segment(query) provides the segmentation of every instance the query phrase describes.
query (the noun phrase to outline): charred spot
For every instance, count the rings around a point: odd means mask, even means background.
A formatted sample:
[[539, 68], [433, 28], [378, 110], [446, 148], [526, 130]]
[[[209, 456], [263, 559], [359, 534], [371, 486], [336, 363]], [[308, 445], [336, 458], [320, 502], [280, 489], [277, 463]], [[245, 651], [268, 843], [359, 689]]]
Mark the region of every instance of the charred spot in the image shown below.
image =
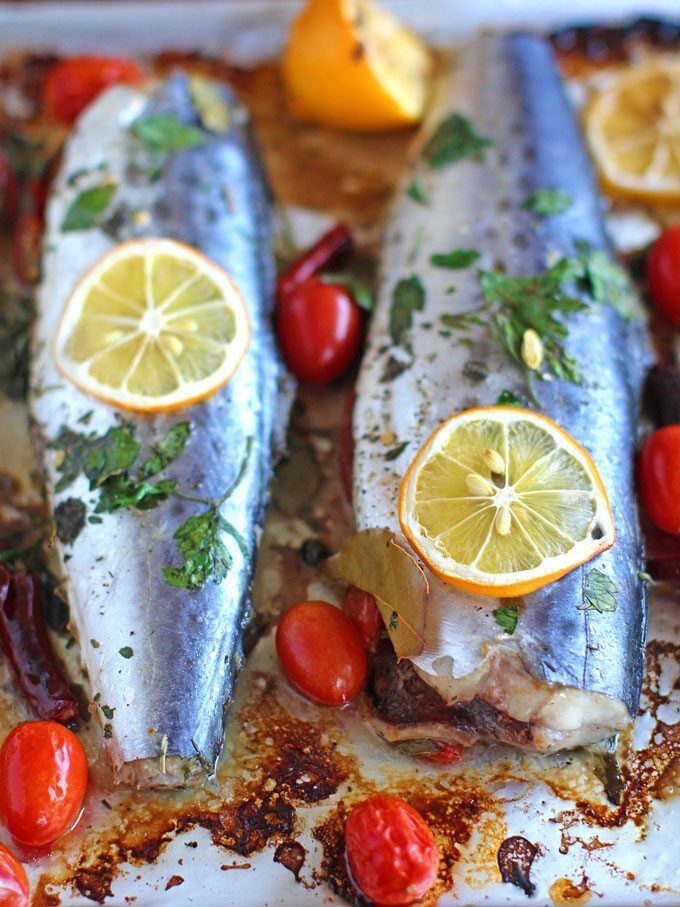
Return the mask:
[[168, 881], [165, 887], [166, 891], [172, 888], [184, 884], [184, 877], [177, 875], [173, 875]]
[[362, 905], [366, 903], [358, 894], [349, 877], [345, 853], [344, 830], [349, 808], [342, 800], [336, 810], [330, 815], [328, 819], [314, 829], [311, 836], [322, 845], [323, 852], [320, 869], [314, 871], [313, 876], [315, 881], [328, 884], [334, 892], [351, 904], [356, 905]]
[[533, 895], [536, 889], [535, 884], [531, 881], [530, 874], [532, 865], [538, 853], [536, 846], [521, 836], [512, 836], [503, 841], [498, 851], [497, 860], [499, 869], [504, 883], [508, 883], [520, 888], [529, 896]]
[[106, 853], [101, 853], [94, 862], [87, 866], [79, 867], [73, 875], [72, 882], [75, 887], [84, 897], [97, 903], [103, 904], [106, 898], [112, 897], [112, 883], [116, 873], [116, 861], [112, 854]]
[[660, 49], [666, 47], [675, 48], [680, 37], [680, 26], [675, 23], [651, 18], [640, 18], [623, 26], [613, 27], [589, 25], [569, 28], [559, 31], [552, 36], [553, 44], [558, 53], [577, 54], [592, 62], [601, 63], [625, 60], [641, 45], [651, 45]]
[[306, 856], [306, 849], [297, 841], [282, 841], [277, 847], [273, 857], [274, 861], [281, 864], [292, 873], [297, 881], [300, 882], [300, 873], [304, 865]]
[[295, 812], [292, 806], [280, 797], [274, 795], [263, 800], [250, 800], [241, 804], [234, 810], [233, 830], [225, 841], [213, 835], [213, 841], [234, 850], [243, 857], [262, 849], [270, 838], [280, 835], [291, 835], [295, 821]]
[[276, 782], [276, 789], [295, 801], [307, 803], [315, 803], [326, 799], [336, 792], [339, 787], [348, 777], [348, 772], [335, 757], [331, 748], [322, 746], [312, 735], [308, 736], [303, 733], [298, 738], [295, 727], [292, 738], [284, 740], [273, 761], [268, 767], [269, 777]]
[[72, 544], [85, 526], [86, 507], [84, 503], [78, 499], [74, 498], [68, 498], [58, 504], [55, 510], [55, 519], [57, 536], [63, 544], [68, 545]]

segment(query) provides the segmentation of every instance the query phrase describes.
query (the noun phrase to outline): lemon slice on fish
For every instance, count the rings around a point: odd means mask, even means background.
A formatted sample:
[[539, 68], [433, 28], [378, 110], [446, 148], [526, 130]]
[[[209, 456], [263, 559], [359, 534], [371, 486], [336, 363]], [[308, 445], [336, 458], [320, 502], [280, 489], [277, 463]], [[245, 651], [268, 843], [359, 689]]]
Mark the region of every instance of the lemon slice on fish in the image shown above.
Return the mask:
[[372, 0], [309, 0], [292, 26], [282, 65], [283, 80], [292, 112], [301, 119], [337, 129], [356, 131], [372, 131], [399, 128], [417, 123], [422, 117], [427, 97], [431, 59], [429, 51], [420, 39]]
[[468, 410], [452, 417], [435, 431], [419, 451], [402, 481], [398, 517], [407, 539], [432, 572], [451, 585], [475, 593], [500, 597], [521, 596], [552, 582], [614, 544], [615, 529], [607, 495], [592, 457], [554, 421], [537, 413], [513, 407], [493, 407]]
[[585, 122], [587, 139], [596, 164], [606, 186], [611, 191], [653, 200], [673, 202], [680, 199], [680, 61], [662, 57], [641, 65], [628, 67], [612, 73], [608, 82], [594, 97], [586, 109]]
[[245, 305], [229, 274], [193, 248], [170, 239], [141, 239], [118, 245], [81, 278], [67, 302], [55, 337], [56, 362], [62, 373], [86, 393], [121, 408], [145, 413], [181, 408], [209, 397], [226, 383], [240, 364], [248, 346], [250, 330]]

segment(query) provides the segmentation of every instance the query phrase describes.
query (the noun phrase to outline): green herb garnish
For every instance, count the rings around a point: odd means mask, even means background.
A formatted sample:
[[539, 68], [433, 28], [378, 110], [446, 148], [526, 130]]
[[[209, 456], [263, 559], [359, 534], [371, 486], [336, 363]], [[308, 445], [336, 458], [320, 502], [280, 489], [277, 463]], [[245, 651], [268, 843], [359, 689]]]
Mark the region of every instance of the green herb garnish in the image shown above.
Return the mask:
[[423, 310], [425, 306], [425, 290], [421, 281], [416, 274], [398, 281], [393, 291], [389, 320], [389, 331], [394, 345], [403, 345], [406, 340], [406, 336], [412, 325], [414, 312]]
[[585, 576], [583, 587], [584, 601], [578, 610], [594, 610], [600, 613], [616, 611], [617, 605], [616, 597], [618, 590], [611, 578], [604, 572], [597, 568], [591, 568]]
[[358, 306], [363, 310], [368, 312], [372, 312], [375, 306], [375, 300], [371, 289], [367, 283], [363, 281], [348, 275], [324, 272], [320, 276], [321, 281], [328, 284], [336, 284], [344, 286], [348, 289]]
[[163, 575], [168, 584], [175, 587], [194, 589], [201, 588], [210, 578], [216, 583], [222, 582], [232, 565], [233, 559], [223, 540], [225, 534], [231, 536], [240, 548], [245, 559], [249, 556], [247, 544], [235, 527], [219, 513], [220, 509], [240, 484], [245, 474], [252, 447], [252, 438], [248, 438], [244, 459], [235, 480], [220, 499], [209, 504], [208, 509], [202, 513], [192, 516], [179, 526], [173, 535], [184, 563], [179, 567], [171, 566], [163, 567]]
[[499, 626], [503, 629], [506, 634], [511, 635], [515, 632], [519, 616], [519, 607], [515, 605], [495, 609], [492, 613]]
[[430, 256], [430, 264], [437, 267], [452, 269], [462, 269], [468, 267], [480, 258], [480, 253], [472, 249], [458, 248], [446, 253], [436, 253]]
[[168, 465], [182, 453], [191, 432], [190, 422], [181, 422], [172, 426], [166, 435], [154, 448], [153, 452], [144, 462], [139, 471], [139, 478], [145, 479], [156, 475], [168, 467]]
[[[115, 711], [115, 708], [112, 708], [107, 705], [101, 705], [100, 707], [103, 714], [109, 721], [113, 719]], [[121, 652], [122, 655], [122, 649]]]
[[534, 330], [542, 344], [545, 367], [556, 376], [581, 385], [584, 379], [578, 362], [564, 348], [563, 342], [568, 335], [568, 327], [554, 316], [559, 314], [580, 312], [589, 308], [586, 303], [567, 293], [566, 286], [574, 283], [583, 273], [580, 263], [572, 259], [562, 259], [544, 273], [527, 277], [510, 277], [496, 272], [480, 271], [480, 284], [485, 300], [495, 307], [491, 314], [491, 320], [503, 347], [515, 361], [524, 366], [521, 350], [525, 331]]
[[459, 114], [453, 113], [440, 123], [424, 147], [423, 155], [431, 169], [441, 169], [464, 158], [474, 158], [481, 161], [484, 149], [495, 144], [492, 140], [479, 135], [470, 120]]
[[129, 646], [124, 646], [119, 650], [119, 654], [124, 658], [128, 659], [132, 658], [134, 654], [134, 650]]
[[612, 306], [624, 319], [631, 320], [642, 316], [642, 310], [627, 272], [604, 252], [591, 246], [587, 241], [577, 240], [575, 244], [578, 254], [578, 260], [583, 264], [586, 286], [595, 301], [599, 303]]
[[522, 400], [509, 390], [504, 389], [499, 395], [496, 401], [496, 405], [508, 406], [512, 406], [520, 408], [524, 406]]
[[68, 498], [57, 505], [54, 512], [56, 531], [57, 536], [63, 544], [72, 544], [84, 527], [86, 514], [86, 506], [81, 500], [74, 498]]
[[422, 179], [416, 174], [405, 190], [405, 195], [419, 204], [426, 206], [429, 204], [429, 195]]
[[399, 458], [399, 457], [410, 443], [409, 441], [405, 441], [400, 443], [385, 453], [384, 458], [387, 462], [393, 461]]
[[88, 230], [102, 226], [102, 216], [109, 206], [118, 188], [115, 183], [108, 183], [103, 185], [84, 190], [74, 198], [61, 224], [61, 232], [68, 232]]
[[546, 217], [558, 215], [563, 213], [569, 209], [573, 203], [572, 197], [566, 193], [552, 188], [539, 188], [529, 195], [522, 206], [523, 209], [542, 217]]
[[204, 135], [199, 129], [183, 123], [173, 116], [166, 114], [158, 114], [136, 120], [131, 127], [131, 131], [146, 147], [152, 153], [159, 156], [164, 156], [180, 150], [197, 147], [204, 143]]

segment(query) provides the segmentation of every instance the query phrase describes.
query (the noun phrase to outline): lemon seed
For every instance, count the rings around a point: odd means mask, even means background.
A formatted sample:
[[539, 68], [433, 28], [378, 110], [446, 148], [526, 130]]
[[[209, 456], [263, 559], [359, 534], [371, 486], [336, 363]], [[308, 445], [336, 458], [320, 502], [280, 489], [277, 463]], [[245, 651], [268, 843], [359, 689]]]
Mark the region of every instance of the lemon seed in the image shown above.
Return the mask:
[[472, 495], [479, 496], [491, 496], [495, 494], [496, 490], [493, 484], [483, 477], [476, 473], [469, 473], [465, 479], [465, 483], [468, 490]]
[[504, 458], [495, 449], [486, 449], [483, 455], [487, 466], [493, 474], [504, 475], [506, 470]]
[[510, 533], [511, 527], [511, 514], [509, 509], [507, 506], [503, 506], [498, 509], [495, 519], [494, 526], [497, 533], [502, 536], [506, 536]]
[[544, 353], [543, 344], [540, 337], [534, 329], [527, 329], [524, 333], [521, 348], [521, 355], [524, 362], [529, 369], [536, 370], [540, 367], [543, 361]]

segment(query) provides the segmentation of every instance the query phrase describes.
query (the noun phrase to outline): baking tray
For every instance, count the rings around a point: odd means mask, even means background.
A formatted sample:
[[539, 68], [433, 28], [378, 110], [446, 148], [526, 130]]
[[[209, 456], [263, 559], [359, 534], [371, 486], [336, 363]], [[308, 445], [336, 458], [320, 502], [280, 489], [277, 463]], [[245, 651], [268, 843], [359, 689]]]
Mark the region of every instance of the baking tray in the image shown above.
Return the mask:
[[[349, 718], [341, 729], [347, 750], [360, 761], [362, 776], [390, 787], [396, 778], [407, 784], [410, 772], [430, 773], [445, 797], [468, 783], [471, 774], [487, 788], [498, 814], [483, 808], [452, 872], [453, 892], [442, 897], [441, 905], [517, 905], [528, 903], [525, 893], [501, 882], [493, 858], [499, 833], [521, 835], [538, 844], [540, 851], [531, 871], [537, 890], [530, 904], [593, 903], [604, 905], [680, 905], [680, 866], [674, 834], [680, 833], [680, 798], [651, 799], [643, 819], [608, 828], [588, 824], [561, 790], [557, 791], [531, 763], [497, 747], [481, 752], [460, 771], [415, 770], [413, 761], [387, 752], [362, 726], [360, 720]], [[226, 56], [241, 64], [274, 57], [282, 46], [288, 25], [300, 4], [291, 0], [235, 0], [219, 3], [200, 0], [189, 3], [48, 3], [0, 4], [0, 54], [19, 48], [44, 52], [105, 51], [145, 54], [170, 49], [191, 50]], [[172, 838], [155, 862], [125, 866], [116, 874], [107, 903], [119, 904], [254, 907], [345, 903], [325, 884], [314, 881], [324, 853], [322, 844], [309, 834], [330, 806], [326, 803], [299, 810], [295, 836], [308, 851], [301, 884], [283, 865], [272, 860], [274, 844], [244, 858], [212, 845], [209, 831], [198, 827]], [[572, 0], [569, 4], [536, 0], [458, 0], [395, 0], [385, 3], [436, 45], [462, 41], [481, 27], [551, 28], [576, 22], [619, 21], [643, 15], [677, 18], [680, 14], [679, 0], [643, 4], [621, 0]], [[652, 592], [650, 638], [653, 642], [650, 681], [632, 742], [640, 751], [653, 746], [664, 728], [663, 746], [680, 746], [677, 651], [680, 643], [679, 603], [672, 594]], [[21, 458], [29, 472], [32, 461], [22, 406], [0, 400], [0, 469], [10, 468]], [[259, 642], [240, 681], [240, 697], [246, 701], [263, 672], [277, 672], [270, 635]], [[74, 890], [47, 886], [39, 903], [84, 906], [94, 901]], [[81, 831], [95, 851], [99, 822], [95, 814]], [[296, 700], [289, 705], [313, 722], [320, 716]], [[43, 859], [30, 868], [35, 881], [49, 863]], [[560, 896], [555, 886], [558, 879], [569, 879], [574, 890], [562, 887]], [[500, 774], [492, 768], [505, 760], [506, 769]], [[341, 785], [334, 800], [345, 792]]]

